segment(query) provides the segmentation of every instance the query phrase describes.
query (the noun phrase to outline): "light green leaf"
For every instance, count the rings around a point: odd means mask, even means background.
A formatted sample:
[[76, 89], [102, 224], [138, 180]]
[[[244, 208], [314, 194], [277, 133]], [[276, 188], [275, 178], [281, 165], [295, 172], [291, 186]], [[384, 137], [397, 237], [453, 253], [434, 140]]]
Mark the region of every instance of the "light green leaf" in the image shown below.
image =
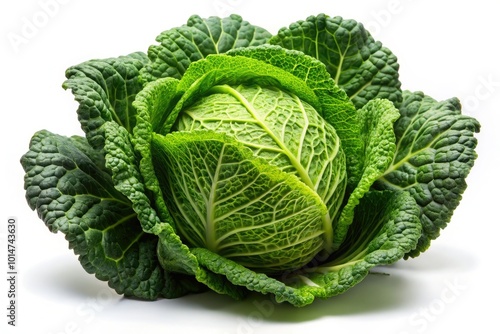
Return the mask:
[[383, 98], [388, 99], [398, 106], [402, 99], [402, 94], [400, 88], [401, 84], [398, 78], [399, 65], [396, 58], [392, 52], [374, 39], [361, 23], [351, 20], [347, 20], [340, 17], [330, 17], [324, 14], [316, 16], [310, 16], [306, 20], [293, 23], [287, 28], [282, 28], [277, 35], [272, 37], [268, 43], [282, 46], [288, 49], [301, 51], [323, 62], [337, 85], [344, 89], [356, 107], [360, 108], [369, 101], [376, 98]]
[[286, 277], [288, 284], [298, 289], [307, 291], [316, 296], [322, 298], [330, 297], [344, 292], [361, 281], [368, 274], [370, 269], [376, 266], [391, 264], [403, 258], [405, 254], [415, 248], [421, 232], [421, 225], [419, 219], [419, 209], [415, 201], [408, 193], [388, 191], [383, 192], [375, 191], [370, 191], [361, 199], [359, 204], [356, 208], [354, 221], [341, 248], [331, 256], [333, 260], [327, 263], [316, 265], [311, 265]]
[[300, 270], [287, 272], [281, 275], [271, 277], [255, 272], [228, 259], [202, 248], [193, 249], [192, 253], [196, 256], [201, 266], [220, 275], [224, 275], [229, 281], [238, 286], [243, 286], [252, 291], [256, 291], [265, 294], [273, 294], [277, 302], [287, 302], [300, 308], [313, 302], [315, 298], [327, 298], [343, 293], [364, 279], [372, 268], [378, 265], [384, 265], [391, 264], [401, 259], [408, 252], [414, 248], [420, 235], [421, 227], [418, 217], [419, 209], [414, 200], [408, 193], [388, 191], [384, 192], [372, 191], [364, 195], [356, 209], [354, 223], [342, 248], [333, 254], [334, 260], [319, 266], [315, 260]]
[[66, 72], [67, 79], [62, 86], [66, 89], [71, 89], [79, 106], [77, 111], [79, 120], [88, 140], [90, 145], [95, 148], [102, 148], [104, 141], [103, 131], [101, 127], [105, 122], [114, 121], [130, 131], [135, 125], [135, 109], [132, 104], [137, 93], [143, 88], [139, 78], [139, 70], [149, 61], [144, 53], [138, 52], [123, 57], [96, 60], [91, 60], [69, 68]]
[[161, 44], [151, 46], [148, 51], [148, 55], [151, 60], [151, 64], [145, 67], [141, 74], [144, 80], [149, 82], [164, 77], [169, 77], [180, 79], [191, 63], [204, 58], [210, 54], [221, 54], [235, 48], [259, 45], [266, 43], [271, 34], [264, 29], [252, 25], [237, 15], [233, 14], [225, 18], [212, 17], [204, 19], [196, 15], [191, 16], [186, 25], [162, 32], [155, 40]]
[[155, 226], [161, 223], [160, 219], [157, 215], [156, 211], [152, 208], [150, 200], [146, 193], [146, 189], [141, 175], [139, 171], [138, 163], [139, 159], [134, 149], [130, 140], [130, 133], [124, 128], [113, 122], [108, 122], [103, 125], [105, 140], [104, 150], [106, 153], [106, 167], [111, 171], [114, 187], [129, 199], [133, 208], [137, 215], [143, 230], [148, 233], [154, 233]]
[[408, 255], [416, 256], [428, 248], [431, 241], [439, 236], [441, 229], [445, 228], [452, 216], [454, 210], [458, 205], [467, 186], [465, 179], [473, 166], [476, 156], [475, 148], [477, 143], [474, 133], [479, 132], [480, 126], [476, 119], [461, 114], [461, 107], [459, 101], [455, 98], [439, 102], [419, 92], [414, 93], [405, 91], [403, 103], [400, 108], [401, 117], [395, 124], [395, 130], [397, 138], [397, 146], [392, 163], [380, 178], [378, 185], [385, 189], [403, 190], [407, 191], [414, 197], [421, 208], [421, 220], [423, 227], [422, 236], [419, 242], [418, 248]]
[[258, 271], [267, 272], [277, 272], [302, 266], [325, 247], [325, 241], [331, 232], [330, 223], [325, 226], [323, 219], [326, 209], [318, 195], [294, 176], [268, 164], [264, 161], [253, 156], [252, 151], [228, 136], [209, 131], [194, 131], [190, 132], [175, 132], [166, 136], [154, 135], [151, 148], [154, 166], [165, 194], [167, 203], [175, 219], [178, 232], [191, 247], [203, 247]]
[[330, 236], [332, 222], [337, 216], [339, 208], [342, 203], [347, 181], [345, 156], [340, 146], [340, 141], [335, 131], [311, 106], [294, 95], [281, 90], [256, 86], [243, 86], [233, 87], [226, 85], [213, 86], [209, 95], [202, 98], [195, 104], [181, 112], [177, 120], [175, 130], [188, 131], [204, 129], [227, 134], [252, 150], [256, 155], [285, 172], [298, 177], [303, 183], [320, 196], [328, 211], [324, 218], [324, 223], [328, 228]]
[[312, 89], [302, 80], [282, 69], [251, 58], [240, 56], [216, 55], [209, 55], [206, 59], [198, 61], [192, 64], [179, 82], [177, 88], [178, 100], [159, 131], [156, 133], [165, 134], [170, 132], [179, 115], [182, 111], [198, 101], [203, 96], [211, 93], [209, 92], [214, 86], [223, 85], [257, 85], [279, 89], [295, 94], [302, 100], [321, 110], [318, 98]]
[[[171, 100], [162, 104], [166, 107], [168, 116], [157, 133], [166, 134], [172, 131], [190, 131], [198, 129], [206, 129], [229, 134], [253, 150], [258, 155], [284, 171], [297, 175], [304, 183], [319, 194], [328, 208], [328, 213], [324, 218], [325, 226], [330, 225], [336, 219], [346, 186], [345, 156], [340, 146], [340, 142], [334, 128], [322, 119], [312, 105], [322, 108], [316, 93], [304, 81], [282, 69], [255, 59], [242, 56], [210, 55], [206, 59], [193, 63], [176, 86], [176, 93], [171, 93], [173, 88], [168, 86], [174, 79], [157, 81], [145, 87], [152, 92], [145, 92], [143, 106], [137, 109], [147, 109], [160, 96], [170, 96]], [[163, 95], [153, 91], [165, 91]], [[285, 53], [284, 57], [291, 57], [291, 54]], [[297, 53], [296, 57], [307, 57]], [[142, 100], [142, 92], [137, 98]], [[259, 137], [259, 143], [254, 142]]]

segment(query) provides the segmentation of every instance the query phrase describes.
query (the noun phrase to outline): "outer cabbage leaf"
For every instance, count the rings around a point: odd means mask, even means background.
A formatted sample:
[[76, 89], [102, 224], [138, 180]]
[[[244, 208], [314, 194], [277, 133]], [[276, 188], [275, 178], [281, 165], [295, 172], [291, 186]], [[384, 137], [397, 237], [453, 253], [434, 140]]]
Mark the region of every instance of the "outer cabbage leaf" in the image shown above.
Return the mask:
[[113, 122], [108, 122], [103, 125], [105, 137], [106, 167], [111, 171], [114, 187], [129, 199], [133, 208], [137, 215], [143, 230], [148, 233], [153, 233], [155, 226], [161, 223], [161, 222], [155, 211], [151, 206], [149, 198], [146, 193], [140, 173], [137, 166], [138, 157], [130, 141], [129, 134], [126, 129]]
[[399, 66], [396, 58], [392, 52], [374, 39], [364, 28], [362, 24], [352, 20], [346, 20], [339, 17], [331, 17], [321, 14], [292, 24], [287, 28], [282, 28], [277, 35], [272, 37], [268, 43], [282, 46], [288, 49], [301, 51], [323, 62], [337, 85], [344, 89], [356, 107], [360, 108], [369, 101], [376, 98], [383, 98], [388, 99], [398, 106], [402, 100], [401, 85], [398, 74]]
[[184, 292], [200, 292], [207, 288], [218, 293], [228, 295], [237, 300], [243, 299], [248, 292], [244, 289], [234, 285], [228, 281], [225, 277], [212, 272], [200, 266], [196, 258], [191, 251], [181, 240], [179, 236], [169, 223], [161, 223], [154, 226], [154, 232], [158, 236], [157, 257], [167, 276], [170, 277], [170, 281], [162, 292], [162, 296], [169, 298], [174, 298], [179, 297], [179, 291]]
[[403, 103], [400, 108], [401, 117], [394, 125], [397, 141], [397, 146], [392, 163], [378, 182], [378, 186], [385, 189], [403, 190], [407, 191], [414, 197], [421, 208], [421, 222], [423, 226], [422, 234], [417, 248], [407, 255], [413, 257], [418, 255], [429, 247], [431, 241], [439, 236], [441, 229], [445, 228], [452, 216], [454, 210], [458, 205], [467, 186], [465, 179], [469, 173], [477, 156], [475, 150], [477, 143], [474, 134], [480, 130], [480, 126], [477, 120], [461, 114], [461, 107], [458, 99], [454, 98], [439, 102], [420, 92], [412, 93], [405, 90]]
[[229, 136], [209, 131], [191, 131], [189, 132], [175, 132], [166, 136], [154, 135], [152, 143], [153, 164], [172, 213], [178, 222], [176, 226], [179, 233], [190, 246], [203, 247], [255, 270], [263, 272], [280, 272], [304, 265], [325, 247], [326, 240], [331, 238], [331, 224], [324, 224], [323, 219], [326, 212], [326, 207], [316, 193], [292, 174], [284, 172], [253, 155], [251, 150]]
[[186, 290], [169, 282], [170, 276], [164, 272], [156, 257], [157, 237], [144, 233], [130, 202], [114, 187], [109, 170], [102, 169], [103, 155], [94, 150], [80, 137], [69, 138], [56, 135], [46, 131], [40, 131], [34, 135], [30, 144], [30, 150], [22, 157], [21, 162], [26, 173], [25, 178], [26, 198], [30, 206], [46, 224], [50, 231], [63, 233], [86, 271], [95, 275], [100, 280], [108, 281], [109, 286], [121, 294], [146, 299], [154, 299], [168, 291], [172, 297], [186, 294]]
[[148, 55], [152, 62], [141, 73], [144, 80], [149, 82], [164, 77], [169, 77], [180, 79], [191, 63], [204, 58], [210, 54], [221, 54], [235, 48], [260, 45], [266, 43], [271, 36], [265, 29], [252, 25], [237, 15], [233, 14], [225, 18], [212, 17], [204, 19], [196, 15], [191, 16], [186, 25], [162, 32], [155, 40], [161, 44], [151, 46], [148, 51]]
[[400, 116], [398, 111], [389, 100], [381, 99], [376, 99], [367, 103], [359, 112], [363, 136], [363, 140], [365, 144], [363, 169], [361, 178], [356, 187], [349, 196], [345, 204], [342, 209], [339, 220], [334, 227], [334, 248], [340, 247], [353, 220], [356, 207], [359, 203], [360, 199], [369, 191], [373, 184], [386, 170], [391, 163], [396, 147], [393, 127], [394, 123]]
[[66, 72], [67, 79], [62, 86], [71, 90], [79, 104], [77, 112], [80, 123], [90, 145], [95, 148], [102, 148], [104, 144], [104, 136], [102, 126], [105, 122], [114, 121], [130, 131], [135, 127], [135, 109], [132, 104], [137, 93], [143, 88], [139, 78], [139, 71], [149, 60], [143, 52], [137, 52], [126, 56], [99, 60], [91, 60], [69, 68]]
[[355, 221], [342, 248], [336, 253], [337, 259], [322, 265], [313, 260], [309, 265], [297, 271], [289, 272], [279, 276], [271, 277], [261, 273], [257, 273], [228, 259], [202, 248], [198, 248], [191, 250], [201, 265], [211, 271], [226, 276], [229, 281], [236, 285], [265, 294], [273, 294], [278, 302], [286, 302], [299, 307], [307, 305], [313, 302], [315, 298], [326, 298], [341, 294], [364, 279], [374, 266], [391, 264], [399, 260], [408, 252], [414, 248], [421, 233], [421, 225], [419, 221], [419, 209], [414, 200], [408, 193], [388, 191], [384, 192], [372, 191], [364, 196], [356, 208]]

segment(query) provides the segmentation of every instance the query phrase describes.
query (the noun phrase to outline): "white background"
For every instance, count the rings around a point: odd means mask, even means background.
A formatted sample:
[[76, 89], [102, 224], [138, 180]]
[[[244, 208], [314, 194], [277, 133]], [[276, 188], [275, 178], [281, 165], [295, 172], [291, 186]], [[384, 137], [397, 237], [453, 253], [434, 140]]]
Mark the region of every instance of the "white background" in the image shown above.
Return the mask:
[[[0, 332], [17, 333], [144, 333], [151, 331], [171, 333], [182, 329], [184, 333], [276, 333], [276, 329], [289, 333], [316, 333], [320, 330], [338, 333], [407, 333], [498, 332], [498, 277], [494, 274], [498, 266], [498, 198], [499, 136], [498, 113], [500, 85], [498, 8], [495, 1], [479, 0], [472, 1], [390, 0], [350, 1], [194, 0], [170, 1], [25, 0], [21, 1], [2, 1], [0, 6], [1, 46], [0, 108], [2, 113], [1, 129], [0, 256]], [[146, 51], [161, 31], [184, 24], [191, 14], [225, 16], [236, 12], [252, 24], [262, 26], [274, 34], [283, 26], [320, 12], [359, 20], [380, 40], [397, 55], [401, 66], [400, 77], [404, 89], [421, 90], [439, 100], [457, 96], [463, 103], [463, 112], [479, 119], [482, 125], [478, 149], [479, 157], [468, 179], [469, 187], [450, 224], [429, 250], [417, 259], [399, 262], [392, 267], [377, 269], [390, 275], [370, 275], [362, 283], [340, 296], [301, 309], [271, 303], [269, 297], [255, 297], [239, 302], [211, 293], [177, 299], [151, 302], [123, 299], [98, 280], [84, 272], [61, 234], [51, 234], [25, 202], [20, 157], [27, 150], [30, 136], [40, 128], [64, 135], [82, 134], [75, 112], [77, 105], [70, 92], [61, 88], [66, 68], [92, 58], [114, 57], [136, 51]], [[18, 218], [18, 316], [16, 328], [7, 327], [6, 224], [9, 215]]]

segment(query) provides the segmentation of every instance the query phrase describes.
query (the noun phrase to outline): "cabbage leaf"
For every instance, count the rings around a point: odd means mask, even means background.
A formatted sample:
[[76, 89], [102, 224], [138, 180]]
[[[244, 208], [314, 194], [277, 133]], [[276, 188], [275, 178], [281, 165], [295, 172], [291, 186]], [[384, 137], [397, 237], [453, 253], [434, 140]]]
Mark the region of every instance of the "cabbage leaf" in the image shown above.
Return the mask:
[[180, 79], [191, 63], [204, 58], [210, 54], [222, 54], [232, 49], [243, 47], [255, 46], [267, 43], [271, 35], [268, 31], [243, 20], [239, 15], [233, 14], [225, 18], [212, 17], [204, 19], [196, 15], [191, 16], [185, 25], [162, 32], [155, 40], [160, 44], [151, 46], [148, 51], [148, 57], [152, 60], [141, 72], [141, 77], [146, 83], [165, 77]]
[[394, 125], [397, 141], [397, 148], [391, 163], [379, 179], [378, 186], [384, 189], [403, 190], [408, 192], [415, 198], [421, 209], [422, 236], [419, 240], [418, 247], [407, 255], [414, 257], [424, 251], [430, 246], [430, 242], [438, 237], [441, 231], [451, 219], [454, 210], [458, 205], [467, 186], [465, 179], [473, 166], [477, 155], [475, 151], [477, 140], [473, 135], [480, 130], [480, 125], [476, 119], [461, 114], [460, 102], [455, 98], [439, 102], [421, 92], [413, 92], [405, 91], [403, 95], [404, 99], [400, 109], [401, 117]]
[[278, 33], [270, 39], [269, 43], [281, 46], [288, 49], [301, 51], [323, 62], [336, 84], [344, 90], [357, 108], [361, 108], [369, 101], [376, 98], [384, 98], [390, 100], [398, 107], [402, 100], [401, 84], [398, 77], [399, 65], [395, 56], [391, 51], [373, 38], [360, 22], [321, 14], [293, 23], [287, 28], [282, 28]]

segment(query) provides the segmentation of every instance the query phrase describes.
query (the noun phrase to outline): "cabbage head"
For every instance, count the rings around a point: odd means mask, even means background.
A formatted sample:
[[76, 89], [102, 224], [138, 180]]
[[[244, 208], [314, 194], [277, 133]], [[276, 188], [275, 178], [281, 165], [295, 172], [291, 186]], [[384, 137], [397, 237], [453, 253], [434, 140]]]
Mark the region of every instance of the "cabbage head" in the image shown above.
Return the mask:
[[426, 250], [450, 220], [466, 187], [465, 178], [475, 162], [476, 134], [481, 126], [475, 119], [461, 114], [459, 100], [436, 101], [422, 92], [401, 91], [396, 57], [357, 22], [320, 14], [284, 27], [274, 36], [234, 15], [225, 18], [192, 16], [185, 25], [162, 32], [146, 53], [138, 52], [115, 58], [91, 60], [67, 69], [64, 87], [72, 91], [79, 105], [77, 112], [85, 136], [64, 137], [42, 129], [33, 136], [29, 151], [20, 158], [25, 174], [26, 200], [52, 232], [62, 231], [86, 271], [107, 282], [118, 293], [142, 299], [173, 298], [210, 289], [240, 300], [250, 291], [273, 295], [276, 301], [301, 306], [342, 293], [364, 279], [373, 267], [415, 257]]

